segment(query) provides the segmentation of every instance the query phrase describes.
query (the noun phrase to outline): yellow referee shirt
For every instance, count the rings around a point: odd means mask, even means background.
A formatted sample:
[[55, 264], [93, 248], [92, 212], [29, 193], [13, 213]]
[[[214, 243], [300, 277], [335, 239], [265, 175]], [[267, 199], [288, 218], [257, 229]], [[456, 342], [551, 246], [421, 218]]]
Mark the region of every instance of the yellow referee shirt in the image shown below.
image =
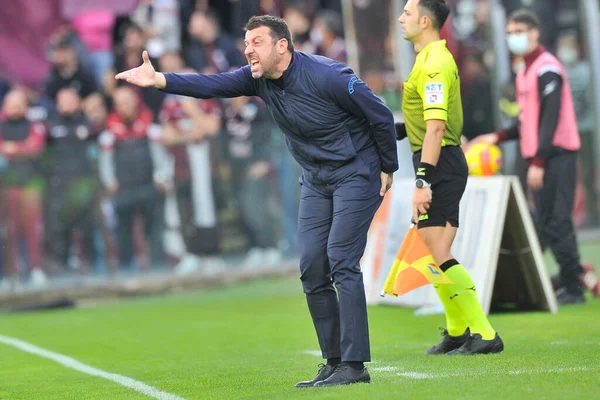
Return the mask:
[[463, 126], [463, 114], [460, 90], [460, 79], [454, 58], [446, 46], [446, 40], [441, 40], [430, 43], [418, 53], [413, 69], [407, 80], [403, 85], [403, 93], [402, 110], [405, 121], [407, 136], [413, 152], [421, 150], [426, 132], [426, 120], [441, 120], [446, 121], [446, 128], [443, 140], [442, 146], [453, 145], [460, 145]]

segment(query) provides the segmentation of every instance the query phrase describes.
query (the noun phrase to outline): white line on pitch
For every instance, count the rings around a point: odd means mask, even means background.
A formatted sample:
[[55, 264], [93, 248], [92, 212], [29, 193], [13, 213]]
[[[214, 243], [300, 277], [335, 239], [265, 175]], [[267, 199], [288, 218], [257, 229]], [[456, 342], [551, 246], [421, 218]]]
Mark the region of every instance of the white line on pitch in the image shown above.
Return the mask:
[[369, 368], [370, 371], [379, 372], [394, 372], [399, 370], [399, 368], [394, 366], [382, 366], [380, 367], [373, 367]]
[[313, 356], [321, 357], [322, 355], [321, 351], [317, 350], [304, 350], [303, 353]]
[[563, 368], [529, 369], [502, 371], [465, 371], [458, 373], [442, 373], [420, 372], [399, 372], [397, 375], [405, 378], [421, 380], [422, 379], [437, 379], [459, 377], [478, 377], [486, 375], [528, 375], [541, 374], [564, 373], [569, 373], [587, 371], [596, 371], [600, 368], [596, 367], [591, 368], [589, 367], [567, 367]]
[[103, 378], [129, 388], [150, 397], [160, 400], [184, 400], [184, 399], [171, 393], [165, 392], [153, 387], [128, 377], [104, 371], [82, 363], [70, 357], [44, 349], [21, 340], [14, 338], [0, 335], [0, 342], [16, 348], [28, 353], [34, 354], [54, 361], [64, 366], [86, 374]]
[[570, 346], [587, 345], [598, 345], [600, 344], [597, 340], [577, 341], [557, 340], [559, 341], [553, 341], [549, 343], [552, 345]]

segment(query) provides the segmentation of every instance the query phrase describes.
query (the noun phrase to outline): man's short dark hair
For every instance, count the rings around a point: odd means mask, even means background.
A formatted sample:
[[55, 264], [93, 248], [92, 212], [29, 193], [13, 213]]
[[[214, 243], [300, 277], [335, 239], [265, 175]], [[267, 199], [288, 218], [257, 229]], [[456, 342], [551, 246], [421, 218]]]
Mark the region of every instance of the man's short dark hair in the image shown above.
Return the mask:
[[450, 10], [445, 0], [419, 0], [418, 7], [429, 15], [432, 21], [433, 27], [438, 30], [441, 30], [445, 23], [450, 13]]
[[294, 48], [289, 28], [284, 20], [278, 17], [267, 15], [263, 15], [259, 16], [254, 16], [249, 20], [244, 29], [246, 32], [264, 26], [268, 27], [270, 29], [270, 33], [274, 43], [282, 39], [286, 39], [288, 43], [288, 51], [293, 52]]
[[518, 23], [522, 23], [526, 25], [531, 29], [539, 29], [539, 19], [535, 13], [527, 9], [518, 9], [509, 15], [508, 22]]

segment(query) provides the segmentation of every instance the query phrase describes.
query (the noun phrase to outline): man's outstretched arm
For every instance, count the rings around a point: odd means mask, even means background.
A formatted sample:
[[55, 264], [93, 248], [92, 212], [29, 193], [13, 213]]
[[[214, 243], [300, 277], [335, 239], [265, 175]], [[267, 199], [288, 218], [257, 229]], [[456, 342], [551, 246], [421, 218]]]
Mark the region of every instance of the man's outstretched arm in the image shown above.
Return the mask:
[[256, 96], [256, 88], [248, 66], [243, 67], [231, 72], [210, 75], [198, 74], [161, 73], [156, 71], [150, 61], [146, 50], [143, 55], [143, 65], [118, 74], [114, 78], [142, 87], [154, 87], [169, 93], [202, 98], [250, 96]]
[[229, 98], [243, 96], [257, 96], [256, 91], [249, 67], [245, 66], [235, 71], [217, 74], [202, 74], [188, 73], [184, 74], [174, 73], [164, 73], [165, 82], [165, 87], [160, 90], [170, 93], [204, 99], [215, 98]]

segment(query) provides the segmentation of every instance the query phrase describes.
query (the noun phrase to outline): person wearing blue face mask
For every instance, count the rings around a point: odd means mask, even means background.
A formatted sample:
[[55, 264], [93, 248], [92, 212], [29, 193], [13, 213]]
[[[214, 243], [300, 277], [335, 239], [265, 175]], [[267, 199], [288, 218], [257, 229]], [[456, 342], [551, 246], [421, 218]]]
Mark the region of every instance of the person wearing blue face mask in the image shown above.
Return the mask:
[[484, 142], [493, 144], [510, 139], [520, 139], [521, 156], [528, 162], [527, 177], [527, 188], [532, 191], [534, 203], [534, 214], [537, 232], [543, 249], [550, 248], [560, 268], [560, 275], [553, 280], [559, 304], [578, 304], [585, 303], [583, 292], [586, 272], [593, 275], [593, 271], [585, 270], [581, 263], [572, 217], [576, 183], [577, 159], [581, 145], [571, 87], [563, 64], [540, 44], [540, 25], [537, 16], [528, 10], [516, 10], [508, 19], [506, 30], [508, 48], [514, 55], [523, 57], [526, 67], [518, 73], [516, 79], [517, 99], [520, 108], [519, 123], [509, 129], [479, 136], [472, 142]]

